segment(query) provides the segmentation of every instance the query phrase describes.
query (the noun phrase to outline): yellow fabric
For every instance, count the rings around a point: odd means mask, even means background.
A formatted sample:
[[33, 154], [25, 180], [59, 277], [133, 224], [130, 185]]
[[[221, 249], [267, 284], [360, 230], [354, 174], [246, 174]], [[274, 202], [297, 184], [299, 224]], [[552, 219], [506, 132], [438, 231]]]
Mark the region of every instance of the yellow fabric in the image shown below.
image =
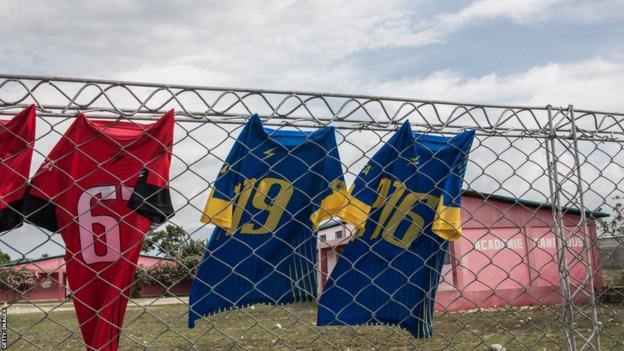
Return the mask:
[[313, 230], [317, 230], [320, 223], [325, 220], [330, 219], [336, 215], [346, 206], [348, 199], [348, 195], [344, 191], [335, 191], [324, 199], [321, 202], [319, 209], [313, 213], [310, 217], [312, 224]]
[[221, 199], [215, 198], [212, 193], [207, 202], [200, 220], [204, 223], [212, 223], [222, 228], [226, 229], [230, 229], [232, 225], [233, 204], [229, 201]]
[[432, 226], [432, 231], [437, 235], [446, 240], [456, 240], [460, 238], [462, 230], [461, 227], [461, 208], [455, 207], [445, 206], [443, 196], [441, 196], [437, 208], [434, 222]]
[[349, 195], [348, 202], [342, 209], [338, 214], [338, 216], [347, 222], [353, 225], [358, 229], [362, 229], [364, 226], [368, 218], [368, 216], [371, 210], [371, 206], [368, 205], [363, 202], [352, 196]]

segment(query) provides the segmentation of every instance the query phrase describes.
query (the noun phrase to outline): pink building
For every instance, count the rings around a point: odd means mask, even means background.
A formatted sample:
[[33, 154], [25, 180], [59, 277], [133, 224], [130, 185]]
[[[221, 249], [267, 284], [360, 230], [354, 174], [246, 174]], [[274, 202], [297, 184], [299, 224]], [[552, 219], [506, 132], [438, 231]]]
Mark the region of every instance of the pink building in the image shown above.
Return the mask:
[[[552, 207], [548, 204], [474, 192], [465, 192], [462, 198], [462, 208], [463, 234], [462, 238], [450, 244], [450, 254], [447, 258], [436, 298], [438, 310], [452, 311], [491, 307], [548, 304], [560, 303], [560, 285]], [[575, 209], [563, 209], [563, 219], [568, 248], [567, 262], [570, 273], [569, 284], [576, 289], [584, 280], [587, 273], [587, 254], [593, 267], [597, 267], [597, 254], [594, 245], [596, 234], [594, 219], [609, 216], [603, 213], [587, 213], [590, 249], [583, 257], [583, 243], [584, 229], [575, 227], [580, 222], [581, 212]], [[330, 221], [320, 227], [318, 256], [319, 268], [319, 290], [322, 290], [343, 249], [349, 243], [350, 226], [336, 221]], [[577, 294], [575, 303], [588, 302], [588, 294]], [[602, 290], [602, 281], [596, 276], [593, 284], [596, 290]]]
[[[20, 294], [13, 292], [8, 292], [0, 291], [0, 301], [22, 300], [33, 301], [57, 301], [64, 300], [69, 293], [67, 281], [66, 267], [63, 255], [49, 257], [32, 260], [27, 262], [13, 263], [2, 265], [3, 268], [7, 268], [18, 269], [25, 268], [37, 275], [37, 281], [34, 287], [27, 291], [24, 298], [20, 298]], [[140, 255], [138, 263], [145, 268], [149, 268], [163, 261], [163, 258], [152, 256]], [[157, 293], [157, 291], [162, 290], [157, 287], [147, 287], [146, 296], [153, 296], [149, 293]]]

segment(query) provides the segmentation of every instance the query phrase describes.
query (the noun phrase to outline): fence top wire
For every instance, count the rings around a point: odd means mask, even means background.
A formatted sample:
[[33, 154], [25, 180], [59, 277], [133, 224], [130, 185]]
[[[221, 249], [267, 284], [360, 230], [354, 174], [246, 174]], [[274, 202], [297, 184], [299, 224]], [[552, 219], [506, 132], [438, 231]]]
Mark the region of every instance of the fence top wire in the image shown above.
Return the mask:
[[42, 117], [71, 117], [78, 111], [88, 111], [93, 118], [116, 118], [120, 115], [127, 118], [151, 120], [173, 106], [181, 122], [217, 122], [227, 124], [241, 124], [254, 112], [267, 120], [266, 125], [293, 126], [303, 128], [331, 124], [340, 129], [394, 130], [408, 118], [417, 131], [428, 131], [440, 133], [455, 133], [459, 130], [474, 129], [481, 135], [515, 137], [545, 137], [572, 138], [572, 118], [576, 123], [576, 140], [616, 141], [624, 138], [624, 113], [576, 109], [571, 105], [565, 107], [486, 104], [381, 96], [341, 94], [337, 93], [220, 87], [58, 77], [0, 74], [0, 114], [9, 114], [11, 109], [20, 108], [30, 103], [37, 103]]

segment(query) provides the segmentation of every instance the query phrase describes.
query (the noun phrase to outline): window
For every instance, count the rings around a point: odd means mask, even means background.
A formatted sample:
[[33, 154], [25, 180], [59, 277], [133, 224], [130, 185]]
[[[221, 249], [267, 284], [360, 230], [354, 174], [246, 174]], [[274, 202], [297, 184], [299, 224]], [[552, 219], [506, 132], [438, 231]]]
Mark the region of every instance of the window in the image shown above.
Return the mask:
[[336, 239], [341, 239], [343, 236], [343, 232], [341, 229], [340, 231], [336, 231], [335, 234]]
[[453, 247], [454, 243], [452, 242], [450, 242], [447, 249], [445, 253], [444, 264], [445, 265], [451, 264], [453, 259], [455, 258], [451, 256], [451, 255], [453, 251]]
[[326, 236], [325, 234], [321, 234], [320, 236], [320, 240], [322, 241], [326, 241]]

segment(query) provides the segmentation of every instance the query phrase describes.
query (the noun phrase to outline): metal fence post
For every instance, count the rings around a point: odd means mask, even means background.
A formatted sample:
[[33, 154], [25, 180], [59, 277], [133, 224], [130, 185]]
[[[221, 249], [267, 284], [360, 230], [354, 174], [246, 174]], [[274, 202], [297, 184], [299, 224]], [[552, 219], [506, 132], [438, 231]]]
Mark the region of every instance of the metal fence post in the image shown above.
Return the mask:
[[558, 175], [558, 157], [556, 153], [556, 143], [555, 145], [556, 133], [553, 124], [553, 119], [552, 106], [548, 104], [548, 138], [546, 142], [547, 159], [548, 165], [547, 170], [548, 174], [553, 216], [553, 222], [555, 231], [557, 259], [559, 272], [560, 284], [562, 320], [562, 326], [564, 330], [567, 350], [572, 351], [576, 351], [573, 309], [570, 295], [569, 282], [569, 272], [566, 255], [567, 251], [567, 242], [565, 238], [563, 219], [563, 215], [561, 209], [561, 186]]
[[601, 350], [600, 339], [600, 325], [597, 314], [596, 298], [594, 282], [594, 277], [591, 248], [589, 244], [589, 230], [587, 224], [587, 219], [584, 201], [585, 192], [584, 190], [579, 151], [577, 128], [577, 122], [573, 105], [569, 105], [568, 112], [571, 122], [575, 165], [574, 170], [577, 180], [577, 196], [573, 197], [578, 200], [578, 208], [580, 209], [581, 223], [577, 225], [576, 230], [582, 230], [583, 246], [581, 259], [586, 263], [586, 274], [585, 281], [581, 283], [578, 289], [572, 294], [572, 298], [581, 291], [581, 288], [585, 287], [585, 291], [588, 295], [590, 299], [591, 315], [592, 327], [590, 337], [584, 338], [584, 344], [581, 350], [591, 347], [594, 350]]

